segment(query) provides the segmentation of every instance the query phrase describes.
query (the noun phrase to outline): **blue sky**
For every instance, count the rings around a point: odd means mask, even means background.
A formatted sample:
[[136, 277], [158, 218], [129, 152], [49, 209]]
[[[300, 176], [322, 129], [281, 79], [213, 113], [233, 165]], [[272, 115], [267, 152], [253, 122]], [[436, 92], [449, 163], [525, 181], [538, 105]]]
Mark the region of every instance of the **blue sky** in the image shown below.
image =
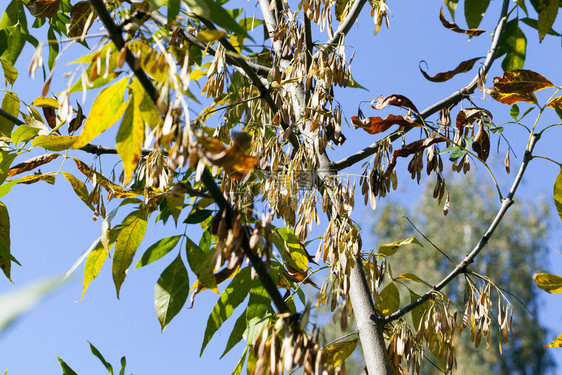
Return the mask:
[[[130, 272], [123, 286], [120, 300], [116, 299], [109, 263], [105, 265], [81, 302], [82, 268], [78, 269], [71, 279], [36, 308], [0, 336], [0, 372], [7, 369], [9, 374], [48, 374], [61, 372], [56, 356], [63, 358], [80, 375], [104, 373], [103, 367], [89, 351], [88, 339], [116, 366], [121, 355], [127, 356], [129, 373], [195, 374], [200, 373], [228, 374], [233, 369], [241, 350], [240, 345], [219, 361], [229, 333], [230, 323], [219, 330], [201, 358], [199, 353], [208, 314], [218, 297], [212, 293], [202, 293], [197, 297], [194, 309], [182, 311], [162, 333], [154, 312], [153, 289], [158, 276], [177, 253], [171, 252], [167, 260]], [[347, 43], [354, 47], [347, 54], [355, 53], [352, 71], [357, 81], [369, 90], [350, 90], [339, 96], [346, 119], [355, 115], [359, 102], [365, 100], [369, 102], [377, 96], [399, 93], [407, 96], [422, 110], [470, 81], [476, 72], [462, 74], [441, 85], [424, 80], [418, 69], [419, 61], [426, 60], [430, 74], [454, 68], [460, 61], [486, 54], [492, 38], [486, 34], [472, 40], [444, 29], [438, 19], [440, 0], [419, 2], [390, 2], [391, 26], [389, 30], [383, 28], [377, 37], [372, 37], [373, 23], [366, 12], [350, 33]], [[15, 187], [3, 200], [10, 213], [12, 233], [12, 252], [23, 266], [13, 268], [14, 285], [0, 281], [0, 292], [9, 291], [40, 279], [55, 279], [63, 275], [86, 248], [99, 236], [101, 223], [92, 221], [91, 211], [78, 199], [66, 181], [59, 177], [55, 186], [40, 183]], [[536, 32], [525, 29], [529, 43], [525, 68], [539, 72], [555, 83], [562, 84], [562, 74], [556, 62], [562, 61], [560, 39], [548, 37], [539, 46]], [[541, 193], [549, 198], [559, 166], [541, 160], [534, 160], [520, 190], [522, 198], [533, 200]], [[32, 50], [27, 47], [17, 66], [21, 73], [14, 89], [27, 103], [41, 95], [42, 81], [37, 78], [32, 82], [26, 74]], [[347, 142], [329, 155], [337, 160], [372, 143], [377, 138], [344, 126]], [[553, 329], [548, 339], [554, 339], [562, 330], [559, 296], [544, 293], [545, 308], [541, 316], [543, 323]], [[555, 127], [537, 146], [537, 153], [561, 161], [560, 130]], [[183, 233], [183, 227], [151, 225], [137, 255], [161, 237]], [[512, 172], [520, 162], [527, 137], [521, 129], [513, 127], [504, 132], [520, 158], [512, 158]], [[400, 181], [407, 189], [393, 192], [393, 198], [406, 203], [417, 197], [418, 186], [405, 175], [400, 175]], [[496, 124], [509, 120], [508, 106], [494, 103], [488, 96], [486, 102], [475, 101], [493, 112]], [[491, 31], [499, 13], [500, 2], [493, 2], [481, 27]], [[363, 206], [358, 195], [354, 217], [365, 224], [372, 212]], [[559, 250], [560, 219], [553, 217], [551, 248]], [[550, 272], [562, 273], [562, 257], [552, 250]], [[513, 175], [506, 176], [501, 166], [496, 168], [503, 191], [510, 186]], [[101, 162], [109, 169], [118, 159], [105, 156]], [[492, 70], [488, 82], [502, 71], [498, 61]], [[364, 248], [377, 247], [376, 243], [365, 234]], [[52, 90], [59, 93], [64, 86], [64, 81], [55, 81]], [[112, 136], [105, 136], [93, 142], [111, 144]], [[559, 121], [554, 114], [545, 117], [543, 124]], [[367, 103], [361, 106], [366, 115], [375, 115]], [[90, 157], [76, 151], [75, 155], [89, 161]], [[351, 168], [347, 173], [360, 173], [359, 168]], [[479, 174], [485, 178], [483, 167], [477, 167]], [[248, 12], [253, 12], [254, 7], [248, 4]], [[399, 163], [398, 168], [405, 168], [405, 163]], [[194, 229], [193, 235], [198, 238], [199, 233]], [[460, 6], [458, 20], [462, 19]]]

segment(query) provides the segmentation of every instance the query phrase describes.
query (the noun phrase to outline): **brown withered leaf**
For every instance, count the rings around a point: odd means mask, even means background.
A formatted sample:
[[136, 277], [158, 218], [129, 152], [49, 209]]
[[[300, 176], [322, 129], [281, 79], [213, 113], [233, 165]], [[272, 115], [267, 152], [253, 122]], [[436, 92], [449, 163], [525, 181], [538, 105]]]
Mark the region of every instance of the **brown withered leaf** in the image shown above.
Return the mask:
[[258, 160], [258, 159], [245, 153], [242, 147], [235, 141], [232, 146], [223, 145], [218, 139], [207, 137], [199, 137], [198, 140], [204, 150], [203, 153], [206, 159], [213, 164], [223, 168], [228, 176], [233, 179], [238, 180], [242, 179], [245, 174], [253, 170]]
[[537, 99], [534, 93], [506, 93], [500, 92], [496, 87], [491, 87], [486, 90], [489, 95], [498, 102], [511, 105], [520, 102], [527, 102], [537, 104]]
[[462, 29], [456, 24], [452, 22], [447, 21], [444, 16], [443, 12], [443, 8], [441, 6], [440, 14], [439, 18], [444, 27], [455, 32], [460, 33], [466, 34], [470, 36], [478, 36], [485, 32], [485, 30], [479, 29]]
[[424, 139], [423, 139], [410, 143], [399, 149], [394, 151], [392, 159], [389, 165], [386, 174], [390, 173], [393, 169], [396, 164], [397, 157], [406, 157], [413, 154], [423, 150], [428, 147], [436, 143], [444, 142], [446, 139], [439, 137], [429, 137]]
[[474, 107], [466, 108], [459, 111], [456, 118], [456, 125], [458, 130], [461, 131], [465, 126], [469, 126], [473, 125], [475, 121], [481, 120], [483, 116], [487, 116], [491, 119], [493, 118], [492, 114], [487, 110], [482, 108]]
[[78, 37], [82, 35], [87, 33], [88, 29], [92, 26], [94, 18], [94, 11], [89, 1], [80, 1], [71, 7], [71, 11], [70, 24], [68, 27], [68, 35], [71, 37]]
[[392, 125], [407, 126], [417, 126], [417, 124], [405, 119], [402, 115], [394, 115], [390, 114], [384, 120], [380, 117], [370, 117], [362, 120], [356, 116], [352, 116], [351, 120], [353, 124], [356, 128], [361, 128], [370, 134], [377, 134], [385, 131], [389, 129]]
[[57, 12], [59, 8], [60, 0], [30, 0], [26, 5], [26, 6], [32, 15], [37, 18], [44, 17], [52, 18]]
[[456, 75], [460, 73], [464, 73], [470, 71], [473, 67], [476, 61], [484, 57], [477, 57], [472, 59], [461, 62], [455, 69], [450, 71], [438, 73], [432, 77], [427, 74], [420, 66], [419, 68], [424, 77], [428, 80], [434, 82], [444, 82], [450, 79]]
[[48, 125], [53, 130], [56, 126], [56, 116], [55, 109], [50, 107], [43, 107], [42, 110]]
[[140, 190], [128, 190], [124, 189], [120, 186], [112, 182], [101, 174], [91, 168], [80, 160], [72, 157], [70, 159], [74, 160], [79, 171], [83, 173], [87, 177], [93, 180], [93, 179], [107, 191], [110, 196], [117, 198], [126, 198], [139, 196], [144, 194], [144, 192]]
[[71, 133], [77, 130], [81, 127], [83, 122], [86, 118], [87, 117], [83, 115], [83, 112], [81, 106], [77, 103], [78, 108], [76, 117], [70, 121], [68, 128], [68, 132]]
[[484, 126], [480, 125], [479, 130], [473, 141], [472, 145], [472, 149], [475, 151], [479, 158], [485, 162], [489, 156], [490, 148], [490, 139], [489, 135], [483, 127]]
[[388, 105], [396, 106], [411, 109], [418, 114], [419, 112], [418, 110], [411, 100], [404, 96], [399, 94], [394, 94], [386, 97], [382, 96], [375, 98], [371, 103], [371, 107], [374, 109], [379, 110], [384, 108]]
[[10, 177], [22, 173], [32, 170], [42, 165], [46, 164], [60, 156], [60, 154], [45, 154], [30, 159], [16, 165], [9, 169], [7, 177]]
[[288, 264], [285, 264], [284, 274], [287, 279], [293, 282], [299, 283], [302, 282], [305, 284], [309, 284], [317, 288], [319, 287], [309, 278], [307, 278], [308, 274], [308, 270], [299, 270], [293, 267]]
[[558, 96], [558, 97], [552, 99], [546, 106], [554, 109], [562, 109], [562, 96]]
[[518, 70], [505, 71], [502, 77], [495, 77], [493, 81], [494, 87], [499, 93], [506, 94], [528, 94], [533, 93], [542, 89], [555, 86], [550, 81], [538, 73], [528, 70], [522, 69]]

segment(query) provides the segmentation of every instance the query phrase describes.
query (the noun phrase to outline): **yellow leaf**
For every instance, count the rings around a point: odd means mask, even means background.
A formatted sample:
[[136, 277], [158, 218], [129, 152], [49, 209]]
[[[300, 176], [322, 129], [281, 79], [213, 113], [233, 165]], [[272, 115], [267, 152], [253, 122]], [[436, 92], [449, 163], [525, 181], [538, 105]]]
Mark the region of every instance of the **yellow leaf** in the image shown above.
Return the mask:
[[546, 347], [562, 347], [562, 335], [559, 335], [553, 342], [545, 346]]
[[326, 349], [326, 359], [327, 363], [334, 367], [334, 368], [338, 366], [347, 358], [353, 353], [357, 346], [358, 338], [348, 341], [340, 342], [330, 345]]
[[133, 101], [129, 103], [117, 135], [116, 144], [117, 153], [121, 158], [123, 162], [123, 166], [125, 173], [125, 185], [128, 183], [132, 175], [138, 164], [139, 159], [141, 155], [144, 138], [144, 126], [139, 109]]
[[94, 280], [97, 276], [101, 269], [108, 255], [108, 253], [105, 249], [101, 242], [99, 242], [95, 249], [91, 251], [86, 260], [84, 271], [84, 282], [83, 291], [80, 300], [82, 300], [90, 282]]
[[[7, 91], [3, 97], [2, 102], [1, 109], [14, 117], [18, 117], [19, 111], [20, 101], [18, 97], [15, 93], [11, 91]], [[11, 133], [14, 126], [14, 123], [4, 117], [0, 116], [0, 137], [9, 137]]]
[[214, 42], [224, 37], [226, 34], [224, 31], [216, 29], [212, 30], [203, 30], [199, 32], [197, 36], [197, 40], [202, 41], [200, 42], [207, 43]]
[[423, 247], [423, 245], [415, 238], [410, 238], [399, 241], [398, 241], [388, 244], [383, 245], [379, 248], [378, 253], [387, 256], [393, 255], [402, 245], [411, 244], [417, 244]]
[[59, 104], [57, 100], [56, 99], [42, 96], [37, 98], [31, 103], [31, 104], [36, 107], [47, 108], [52, 108], [57, 109], [59, 108]]
[[557, 294], [562, 293], [562, 276], [557, 275], [553, 274], [541, 273], [536, 273], [533, 275], [533, 279], [539, 288], [540, 288], [551, 294]]
[[381, 302], [377, 304], [376, 308], [380, 311], [382, 315], [388, 315], [398, 310], [400, 306], [400, 294], [398, 289], [395, 284], [391, 282], [379, 293], [380, 301]]
[[561, 170], [558, 175], [555, 181], [553, 190], [553, 194], [557, 211], [561, 220], [562, 220], [562, 167]]
[[89, 194], [85, 185], [82, 181], [78, 180], [75, 176], [67, 172], [63, 172], [63, 174], [66, 179], [71, 185], [77, 196], [89, 207], [94, 211], [94, 207], [89, 200]]
[[125, 90], [127, 86], [127, 78], [123, 78], [122, 80], [104, 89], [94, 101], [90, 113], [85, 122], [83, 131], [72, 148], [81, 148], [88, 144], [90, 141], [109, 128], [120, 119], [127, 106], [128, 102], [123, 103]]
[[161, 117], [159, 114], [157, 109], [139, 81], [135, 79], [132, 86], [133, 98], [134, 103], [135, 107], [135, 111], [138, 111], [143, 121], [148, 124], [151, 129], [153, 129], [161, 123]]
[[69, 149], [73, 147], [78, 139], [78, 136], [58, 136], [40, 135], [35, 138], [32, 142], [33, 147], [42, 147], [48, 150], [53, 151], [61, 151]]

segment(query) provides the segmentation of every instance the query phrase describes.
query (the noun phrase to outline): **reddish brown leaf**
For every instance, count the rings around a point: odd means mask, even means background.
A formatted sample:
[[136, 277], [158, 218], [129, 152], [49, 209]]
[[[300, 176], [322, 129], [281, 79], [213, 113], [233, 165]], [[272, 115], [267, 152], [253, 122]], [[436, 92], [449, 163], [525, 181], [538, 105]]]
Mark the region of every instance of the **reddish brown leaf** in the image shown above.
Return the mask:
[[503, 77], [495, 77], [493, 83], [494, 83], [494, 87], [499, 93], [506, 94], [530, 94], [542, 89], [554, 86], [549, 80], [534, 71], [520, 69], [522, 70], [513, 70], [504, 72]]
[[77, 103], [78, 108], [76, 117], [70, 121], [68, 128], [68, 132], [71, 133], [77, 130], [81, 127], [83, 122], [86, 118], [83, 114], [81, 106]]
[[26, 6], [32, 15], [37, 18], [44, 17], [52, 18], [57, 12], [59, 8], [60, 0], [30, 0], [26, 5]]
[[547, 106], [552, 108], [555, 109], [562, 109], [562, 95], [551, 100], [547, 105]]
[[86, 33], [90, 27], [93, 23], [94, 17], [94, 11], [91, 6], [89, 1], [80, 1], [74, 5], [71, 10], [71, 17], [68, 32], [69, 37], [78, 37]]
[[432, 77], [427, 74], [420, 66], [420, 70], [424, 77], [428, 80], [434, 82], [444, 82], [450, 79], [456, 75], [460, 73], [464, 73], [470, 71], [474, 65], [476, 61], [484, 57], [478, 57], [472, 59], [461, 62], [455, 69], [450, 71], [438, 73]]
[[492, 87], [487, 89], [488, 94], [494, 99], [502, 103], [511, 105], [520, 102], [528, 102], [532, 103], [537, 104], [536, 96], [532, 93], [503, 93], [494, 87]]
[[78, 159], [72, 158], [75, 162], [78, 168], [84, 175], [90, 179], [94, 180], [106, 190], [110, 196], [117, 198], [125, 198], [134, 197], [139, 195], [143, 195], [143, 191], [131, 190], [127, 190], [123, 189], [119, 186], [109, 180], [101, 174], [91, 168], [83, 162]]
[[59, 154], [45, 154], [33, 158], [18, 164], [9, 169], [7, 176], [10, 177], [22, 173], [32, 170], [42, 165], [46, 164], [60, 156]]
[[403, 107], [411, 109], [417, 113], [419, 112], [413, 102], [406, 97], [398, 94], [394, 94], [386, 97], [382, 96], [378, 97], [371, 102], [371, 108], [378, 110], [382, 109], [388, 105]]
[[443, 12], [443, 8], [441, 6], [440, 14], [439, 18], [444, 27], [458, 33], [461, 33], [466, 34], [470, 36], [478, 36], [485, 32], [485, 30], [479, 29], [469, 29], [467, 30], [459, 28], [459, 26], [452, 22], [447, 21], [444, 16]]
[[356, 128], [361, 128], [370, 134], [377, 134], [385, 131], [389, 129], [392, 125], [407, 126], [414, 126], [418, 125], [406, 119], [400, 115], [392, 115], [392, 114], [383, 119], [380, 117], [370, 117], [362, 120], [355, 116], [351, 118], [352, 122]]
[[55, 109], [50, 107], [43, 107], [42, 110], [48, 125], [53, 130], [56, 126], [56, 116]]
[[397, 157], [406, 157], [413, 154], [423, 150], [428, 147], [436, 143], [444, 142], [446, 140], [443, 138], [433, 137], [429, 137], [424, 139], [418, 140], [406, 145], [400, 149], [394, 151], [392, 160], [390, 161], [386, 174], [390, 173], [393, 169], [396, 164]]
[[258, 159], [245, 153], [239, 142], [234, 142], [232, 146], [223, 145], [218, 139], [207, 137], [199, 137], [198, 139], [204, 150], [204, 155], [207, 160], [213, 164], [223, 168], [228, 176], [233, 179], [238, 180], [242, 179], [245, 174], [253, 170], [258, 160]]
[[483, 128], [483, 126], [480, 126], [477, 135], [476, 135], [472, 144], [472, 148], [476, 153], [481, 160], [486, 161], [489, 155], [490, 149], [490, 140], [489, 135]]

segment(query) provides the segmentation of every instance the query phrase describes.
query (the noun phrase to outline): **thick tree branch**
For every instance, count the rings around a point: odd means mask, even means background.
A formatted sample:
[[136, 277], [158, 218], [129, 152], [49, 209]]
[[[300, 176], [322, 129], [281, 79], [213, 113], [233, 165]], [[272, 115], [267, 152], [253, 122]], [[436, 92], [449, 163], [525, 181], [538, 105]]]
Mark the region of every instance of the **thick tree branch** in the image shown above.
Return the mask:
[[[505, 24], [507, 20], [507, 15], [509, 0], [504, 0], [503, 3], [499, 21], [494, 32], [492, 42], [485, 61], [477, 74], [468, 85], [453, 93], [447, 97], [424, 110], [418, 116], [413, 119], [414, 122], [420, 122], [428, 117], [444, 108], [450, 107], [459, 103], [464, 98], [472, 94], [477, 87], [479, 81], [486, 77], [495, 59]], [[360, 151], [341, 160], [333, 163], [332, 167], [339, 171], [352, 165], [368, 157], [377, 151], [385, 138], [376, 142]], [[393, 141], [401, 136], [410, 129], [404, 129], [404, 131], [397, 131], [388, 136]]]
[[[242, 246], [244, 253], [248, 258], [252, 266], [256, 272], [262, 284], [268, 293], [277, 310], [281, 313], [289, 313], [290, 311], [279, 292], [276, 285], [271, 278], [260, 258], [253, 253], [249, 245], [249, 236], [247, 232], [244, 237]], [[119, 50], [125, 45], [120, 31], [116, 26], [102, 0], [89, 0], [104, 25], [108, 31], [112, 40]], [[233, 219], [234, 212], [231, 206], [225, 198], [209, 170], [205, 167], [201, 178], [203, 183], [221, 210], [225, 210], [229, 214], [228, 218]], [[142, 69], [135, 69], [135, 57], [129, 50], [126, 55], [132, 57], [126, 59], [128, 64], [135, 74], [155, 104], [159, 103], [159, 96], [157, 91]], [[146, 77], [146, 87], [140, 77]], [[227, 225], [231, 225], [231, 221], [227, 219]]]
[[528, 165], [532, 157], [532, 152], [536, 143], [540, 138], [540, 133], [532, 135], [521, 165], [510, 190], [506, 198], [502, 200], [502, 204], [495, 217], [485, 233], [477, 244], [473, 249], [455, 268], [455, 269], [429, 291], [412, 303], [389, 315], [384, 318], [384, 322], [389, 322], [399, 318], [425, 302], [431, 298], [432, 294], [441, 290], [460, 274], [465, 272], [466, 268], [473, 262], [476, 257], [484, 248], [508, 210], [514, 202], [513, 198]]

